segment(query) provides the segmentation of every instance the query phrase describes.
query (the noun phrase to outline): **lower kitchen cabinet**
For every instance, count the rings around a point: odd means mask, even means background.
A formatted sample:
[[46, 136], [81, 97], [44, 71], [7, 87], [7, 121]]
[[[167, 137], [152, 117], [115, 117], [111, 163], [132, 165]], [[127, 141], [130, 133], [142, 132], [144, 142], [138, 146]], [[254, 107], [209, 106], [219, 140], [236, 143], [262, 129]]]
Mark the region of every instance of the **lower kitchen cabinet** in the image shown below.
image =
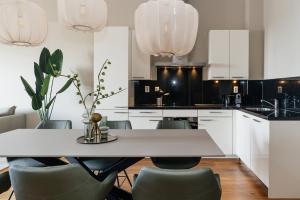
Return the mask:
[[233, 145], [232, 124], [232, 117], [198, 117], [198, 129], [206, 129], [208, 133], [220, 148], [224, 153], [226, 155], [232, 155], [233, 153]]
[[128, 120], [129, 112], [127, 109], [113, 110], [108, 110], [100, 109], [95, 111], [99, 113], [103, 116], [106, 116], [108, 121], [124, 121]]
[[235, 121], [236, 125], [236, 151], [238, 156], [249, 169], [268, 187], [269, 185], [269, 149], [270, 125], [269, 121], [244, 113], [240, 111], [236, 111], [236, 117]]
[[251, 169], [262, 182], [268, 187], [269, 185], [269, 131], [269, 121], [258, 118], [253, 117], [251, 122], [250, 121], [251, 127]]
[[242, 160], [245, 165], [249, 168], [251, 167], [251, 143], [250, 124], [251, 120], [250, 115], [244, 113], [239, 111], [237, 111], [235, 123], [236, 125], [236, 152], [238, 157]]
[[129, 117], [130, 122], [131, 122], [133, 130], [134, 129], [152, 129], [156, 129], [157, 126], [159, 122], [160, 121], [164, 119], [161, 117]]

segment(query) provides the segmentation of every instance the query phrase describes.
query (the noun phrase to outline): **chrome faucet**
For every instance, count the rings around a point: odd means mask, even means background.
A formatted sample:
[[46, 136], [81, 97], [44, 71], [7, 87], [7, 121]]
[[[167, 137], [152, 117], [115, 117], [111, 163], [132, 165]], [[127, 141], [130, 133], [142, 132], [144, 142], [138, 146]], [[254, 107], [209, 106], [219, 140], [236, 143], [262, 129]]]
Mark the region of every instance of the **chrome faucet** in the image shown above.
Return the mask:
[[272, 108], [273, 106], [275, 110], [278, 110], [279, 108], [279, 101], [276, 99], [274, 99], [274, 104], [271, 103], [263, 99], [261, 99], [261, 103], [266, 103], [272, 106]]

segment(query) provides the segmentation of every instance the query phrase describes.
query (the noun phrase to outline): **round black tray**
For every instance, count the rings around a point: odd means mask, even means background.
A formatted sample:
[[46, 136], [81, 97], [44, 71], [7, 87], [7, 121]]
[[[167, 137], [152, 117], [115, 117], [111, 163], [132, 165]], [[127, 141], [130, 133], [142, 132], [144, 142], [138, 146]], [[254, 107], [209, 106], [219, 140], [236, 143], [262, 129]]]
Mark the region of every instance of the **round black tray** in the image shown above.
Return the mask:
[[112, 142], [117, 140], [119, 138], [116, 136], [108, 135], [107, 139], [100, 139], [102, 140], [97, 139], [91, 140], [87, 140], [83, 137], [85, 136], [82, 136], [78, 138], [77, 137], [77, 142], [80, 144], [102, 144]]

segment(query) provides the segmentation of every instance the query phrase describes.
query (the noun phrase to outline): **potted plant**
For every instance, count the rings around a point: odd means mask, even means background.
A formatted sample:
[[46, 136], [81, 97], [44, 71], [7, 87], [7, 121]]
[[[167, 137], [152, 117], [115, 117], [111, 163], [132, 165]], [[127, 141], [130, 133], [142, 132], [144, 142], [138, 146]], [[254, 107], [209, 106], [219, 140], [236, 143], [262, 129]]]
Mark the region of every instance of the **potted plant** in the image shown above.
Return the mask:
[[41, 52], [39, 60], [39, 64], [35, 62], [34, 64], [35, 86], [35, 90], [31, 86], [25, 79], [22, 75], [21, 80], [27, 93], [31, 99], [31, 103], [33, 110], [38, 111], [39, 116], [42, 123], [44, 123], [50, 120], [53, 110], [57, 96], [67, 90], [73, 82], [73, 78], [68, 78], [65, 84], [61, 88], [61, 89], [55, 92], [53, 90], [53, 85], [56, 79], [60, 77], [70, 77], [68, 76], [61, 75], [63, 63], [63, 54], [61, 50], [57, 49], [51, 54], [47, 48], [43, 48], [42, 52]]

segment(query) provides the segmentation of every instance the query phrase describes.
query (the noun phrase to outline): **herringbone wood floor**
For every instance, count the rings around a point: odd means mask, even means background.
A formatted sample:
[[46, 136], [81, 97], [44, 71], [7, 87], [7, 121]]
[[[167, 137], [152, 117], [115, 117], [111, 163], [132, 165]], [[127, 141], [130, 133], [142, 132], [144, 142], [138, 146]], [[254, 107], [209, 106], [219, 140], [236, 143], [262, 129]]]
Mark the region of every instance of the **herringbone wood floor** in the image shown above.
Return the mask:
[[[217, 173], [221, 174], [222, 194], [222, 200], [267, 200], [267, 190], [264, 185], [262, 185], [260, 181], [242, 164], [238, 160], [232, 159], [233, 160], [221, 159], [206, 159], [201, 161], [200, 165], [197, 167], [209, 167], [213, 169]], [[127, 170], [127, 171], [132, 179], [133, 174], [138, 173], [140, 169], [144, 166], [152, 166], [151, 160], [146, 159], [141, 161]], [[8, 199], [7, 198], [9, 194], [7, 191], [7, 193], [0, 195], [0, 200]], [[123, 186], [126, 190], [130, 190], [129, 184], [125, 182]]]

